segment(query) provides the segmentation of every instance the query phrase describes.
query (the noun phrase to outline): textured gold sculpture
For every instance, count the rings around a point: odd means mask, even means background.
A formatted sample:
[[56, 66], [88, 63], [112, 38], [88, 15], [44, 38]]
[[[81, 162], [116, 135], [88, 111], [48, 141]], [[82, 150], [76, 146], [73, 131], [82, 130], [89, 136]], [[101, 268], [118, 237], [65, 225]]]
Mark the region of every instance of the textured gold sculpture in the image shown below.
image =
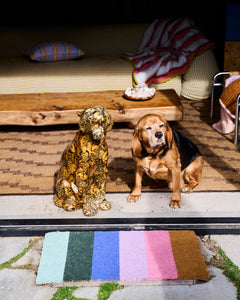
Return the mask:
[[111, 115], [107, 111], [106, 109], [100, 106], [96, 106], [94, 107], [90, 107], [79, 113], [78, 114], [80, 118], [79, 125], [79, 130], [76, 134], [73, 140], [63, 153], [61, 160], [61, 164], [60, 169], [57, 174], [55, 189], [54, 201], [57, 206], [63, 208], [68, 211], [72, 211], [82, 208], [85, 216], [92, 216], [96, 214], [98, 210], [108, 210], [111, 208], [111, 204], [105, 198], [105, 190], [107, 173], [108, 149], [107, 144], [105, 140], [106, 132], [111, 130], [113, 123]]

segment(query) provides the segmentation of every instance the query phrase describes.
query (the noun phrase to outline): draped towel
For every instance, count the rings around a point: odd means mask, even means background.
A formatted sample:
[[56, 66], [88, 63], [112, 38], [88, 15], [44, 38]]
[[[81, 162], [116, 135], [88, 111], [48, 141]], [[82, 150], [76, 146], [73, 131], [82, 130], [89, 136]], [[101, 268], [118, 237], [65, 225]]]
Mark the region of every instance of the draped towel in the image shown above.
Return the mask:
[[125, 53], [121, 56], [132, 63], [134, 68], [133, 75], [133, 86], [144, 82], [149, 85], [152, 83], [160, 82], [164, 82], [177, 75], [184, 74], [189, 68], [194, 56], [199, 54], [214, 46], [214, 43], [210, 41], [194, 26], [194, 22], [192, 20], [185, 18], [173, 19], [175, 18], [165, 18], [161, 19], [157, 19], [148, 27], [144, 33], [143, 38], [137, 53]]
[[213, 123], [213, 128], [222, 134], [227, 134], [231, 133], [234, 129], [235, 128], [235, 124], [233, 120], [237, 117], [235, 116], [236, 112], [236, 103], [237, 97], [240, 92], [240, 77], [239, 75], [235, 75], [230, 77], [225, 81], [225, 87], [221, 95], [219, 100], [220, 106], [220, 112], [221, 116], [220, 121], [214, 124]]

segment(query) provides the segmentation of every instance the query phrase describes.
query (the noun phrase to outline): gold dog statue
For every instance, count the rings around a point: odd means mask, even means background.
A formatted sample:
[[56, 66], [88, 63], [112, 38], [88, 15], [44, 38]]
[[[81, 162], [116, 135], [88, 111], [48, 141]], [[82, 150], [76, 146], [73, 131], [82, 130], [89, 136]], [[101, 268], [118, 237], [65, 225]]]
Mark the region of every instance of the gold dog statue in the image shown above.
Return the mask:
[[105, 108], [98, 106], [86, 108], [83, 112], [77, 112], [80, 118], [79, 125], [79, 130], [70, 144], [65, 150], [62, 155], [60, 168], [57, 174], [55, 188], [54, 202], [56, 206], [61, 207], [68, 211], [73, 211], [82, 208], [84, 215], [89, 216], [94, 216], [98, 210], [109, 210], [112, 206], [105, 198], [105, 190], [107, 174], [108, 148], [105, 138], [106, 132], [111, 130], [113, 125], [112, 117]]

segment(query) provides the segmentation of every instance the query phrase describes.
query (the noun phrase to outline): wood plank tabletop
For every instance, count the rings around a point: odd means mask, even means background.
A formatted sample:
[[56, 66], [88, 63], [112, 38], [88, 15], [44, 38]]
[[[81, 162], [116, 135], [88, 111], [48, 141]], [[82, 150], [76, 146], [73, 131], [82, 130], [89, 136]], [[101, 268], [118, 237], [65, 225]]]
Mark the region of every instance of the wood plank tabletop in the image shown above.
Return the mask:
[[114, 122], [125, 122], [136, 123], [139, 118], [148, 113], [154, 113], [161, 114], [169, 121], [182, 119], [182, 105], [180, 99], [174, 90], [157, 90], [155, 95], [152, 99], [144, 101], [136, 101], [125, 99], [123, 95], [125, 91], [117, 90], [108, 90], [110, 91], [87, 92], [59, 93], [17, 94], [0, 94], [0, 125], [30, 125], [36, 126], [45, 125], [68, 124], [78, 123], [79, 119], [76, 111], [80, 111], [90, 106], [100, 105], [105, 107], [113, 117]]

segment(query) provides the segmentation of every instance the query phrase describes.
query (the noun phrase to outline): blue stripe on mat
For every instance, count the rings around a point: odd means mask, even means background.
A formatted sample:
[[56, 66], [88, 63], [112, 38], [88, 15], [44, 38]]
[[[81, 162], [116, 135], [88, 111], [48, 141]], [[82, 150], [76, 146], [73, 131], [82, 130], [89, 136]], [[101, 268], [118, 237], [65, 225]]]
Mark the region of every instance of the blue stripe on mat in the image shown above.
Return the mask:
[[119, 231], [106, 232], [97, 231], [94, 235], [93, 257], [92, 262], [92, 271], [91, 280], [100, 280], [104, 281], [111, 280], [119, 280], [120, 277], [119, 272]]
[[47, 233], [45, 236], [40, 262], [36, 279], [36, 284], [41, 284], [50, 283], [54, 282], [59, 283], [63, 281], [64, 270], [67, 253], [69, 237], [69, 232], [53, 232], [51, 233]]

